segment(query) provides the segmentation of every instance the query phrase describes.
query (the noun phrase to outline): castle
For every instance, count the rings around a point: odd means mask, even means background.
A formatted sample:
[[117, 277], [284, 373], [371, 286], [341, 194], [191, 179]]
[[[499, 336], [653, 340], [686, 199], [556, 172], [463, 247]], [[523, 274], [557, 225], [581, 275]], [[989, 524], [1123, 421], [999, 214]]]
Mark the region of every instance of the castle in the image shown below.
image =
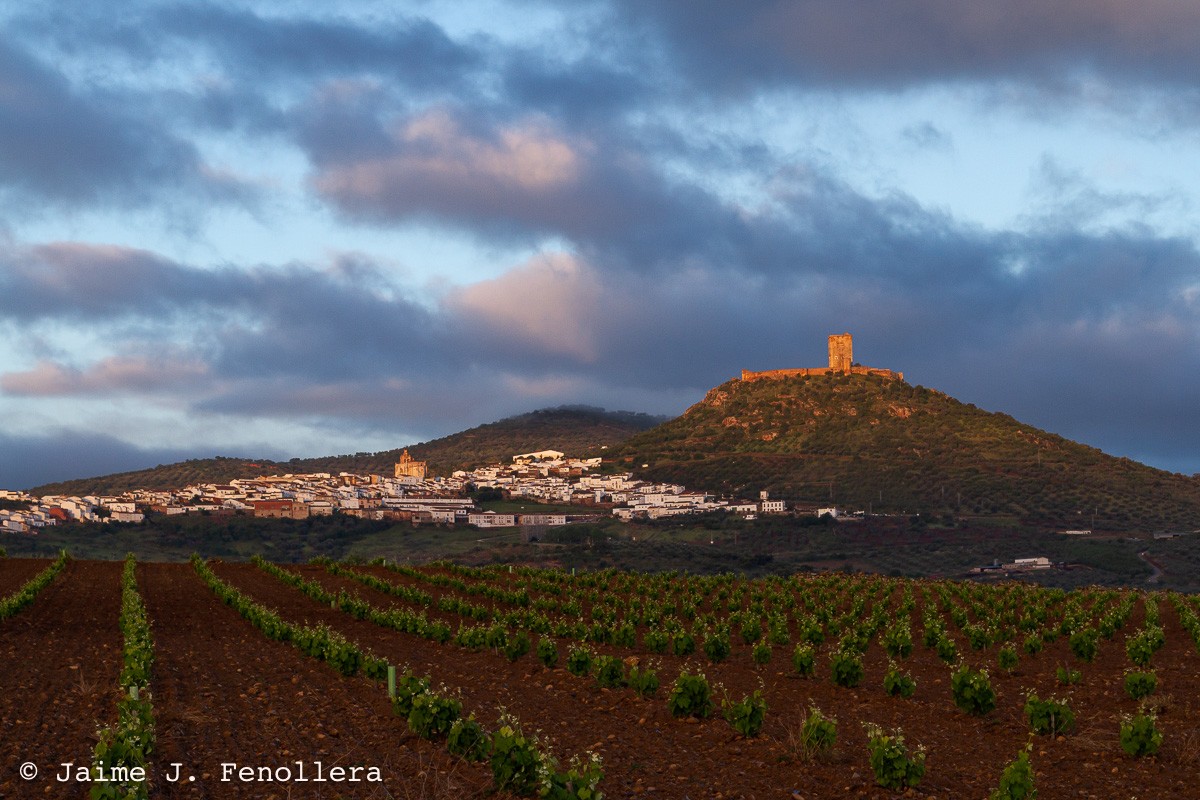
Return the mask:
[[414, 460], [409, 454], [407, 449], [403, 449], [399, 462], [395, 464], [395, 478], [410, 477], [424, 479], [427, 473], [427, 462]]
[[741, 377], [742, 381], [749, 381], [797, 376], [844, 375], [873, 375], [903, 381], [903, 373], [890, 370], [865, 367], [853, 363], [852, 335], [848, 333], [829, 335], [828, 340], [828, 367], [783, 369], [754, 372], [742, 369]]

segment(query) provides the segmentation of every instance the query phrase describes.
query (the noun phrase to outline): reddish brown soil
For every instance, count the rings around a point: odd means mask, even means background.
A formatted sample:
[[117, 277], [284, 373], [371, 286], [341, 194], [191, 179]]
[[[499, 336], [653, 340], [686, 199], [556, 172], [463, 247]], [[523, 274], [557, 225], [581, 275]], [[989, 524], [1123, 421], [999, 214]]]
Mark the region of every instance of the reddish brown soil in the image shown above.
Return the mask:
[[[250, 565], [217, 563], [215, 573], [292, 622], [325, 623], [397, 665], [406, 665], [461, 693], [466, 708], [491, 727], [502, 705], [544, 736], [561, 757], [594, 749], [604, 757], [606, 796], [682, 798], [896, 797], [897, 793], [876, 787], [868, 763], [862, 722], [902, 727], [910, 744], [926, 746], [928, 771], [913, 796], [946, 798], [987, 797], [1004, 767], [1030, 739], [1022, 709], [1026, 691], [1070, 697], [1080, 724], [1071, 736], [1032, 740], [1039, 795], [1046, 798], [1196, 797], [1195, 778], [1200, 770], [1200, 657], [1167, 602], [1160, 603], [1167, 644], [1154, 658], [1164, 744], [1158, 756], [1137, 760], [1124, 756], [1117, 739], [1119, 715], [1137, 709], [1122, 689], [1125, 635], [1141, 624], [1140, 608], [1124, 632], [1102, 645], [1094, 664], [1078, 664], [1061, 639], [1035, 657], [1023, 656], [1013, 676], [995, 668], [995, 647], [978, 653], [957, 642], [971, 664], [988, 664], [999, 698], [997, 710], [981, 719], [967, 716], [951, 703], [948, 668], [921, 645], [902, 664], [919, 682], [913, 699], [888, 698], [880, 685], [887, 660], [876, 643], [867, 651], [865, 680], [854, 690], [832, 685], [824, 645], [814, 680], [792, 677], [789, 647], [775, 647], [772, 664], [757, 670], [740, 640], [725, 663], [657, 656], [664, 685], [655, 699], [643, 701], [628, 690], [601, 690], [592, 680], [542, 668], [531, 653], [513, 663], [490, 651], [475, 653], [360, 622], [310, 599]], [[491, 778], [483, 766], [457, 763], [441, 746], [419, 740], [392, 713], [381, 685], [361, 677], [348, 679], [285, 644], [271, 642], [214, 597], [187, 565], [142, 565], [139, 576], [154, 631], [157, 659], [153, 686], [159, 745], [154, 764], [154, 796], [168, 798], [450, 798], [488, 795]], [[85, 791], [62, 793], [44, 778], [28, 784], [15, 777], [18, 764], [30, 759], [48, 769], [63, 760], [88, 761], [98, 722], [113, 718], [120, 635], [116, 628], [120, 564], [75, 563], [29, 608], [0, 626], [0, 657], [5, 657], [0, 732], [8, 744], [0, 775], [0, 797], [85, 796]], [[673, 719], [664, 702], [671, 682], [686, 664], [699, 667], [737, 699], [761, 686], [770, 706], [762, 736], [741, 740], [719, 715], [698, 722]], [[220, 782], [222, 764], [292, 768], [298, 759], [307, 765], [377, 766], [383, 783]], [[838, 719], [839, 742], [833, 754], [810, 761], [798, 752], [794, 738], [811, 704]], [[402, 605], [394, 599], [311, 566], [299, 570], [332, 589], [349, 588], [379, 606]], [[1054, 673], [1059, 664], [1081, 668], [1084, 682], [1067, 690], [1057, 685]], [[73, 663], [104, 686], [81, 693]], [[173, 762], [183, 763], [183, 783], [165, 781]], [[0, 563], [0, 587], [9, 566]]]
[[[361, 677], [350, 680], [285, 644], [268, 640], [204, 586], [189, 565], [143, 564], [139, 576], [155, 638], [156, 659], [154, 684], [159, 746], [155, 758], [156, 796], [167, 798], [451, 798], [480, 796], [490, 788], [490, 775], [483, 766], [458, 763], [439, 746], [418, 739], [392, 714], [385, 687]], [[222, 782], [222, 763], [298, 771], [295, 761], [303, 761], [308, 777], [314, 777], [318, 760], [327, 772], [331, 767], [377, 767], [383, 782]], [[181, 781], [169, 783], [175, 762], [182, 763]]]
[[[87, 797], [87, 786], [57, 783], [52, 779], [62, 762], [90, 765], [98, 729], [115, 722], [122, 639], [118, 624], [120, 608], [120, 563], [72, 561], [53, 583], [44, 588], [32, 604], [0, 624], [0, 738], [5, 744], [0, 759], [0, 798]], [[19, 767], [27, 761], [36, 765], [40, 773], [33, 781], [20, 778]], [[34, 563], [25, 580], [51, 562]], [[17, 564], [4, 564], [4, 575]]]
[[[829, 680], [828, 663], [822, 652], [815, 680], [792, 677], [789, 648], [776, 648], [772, 665], [756, 670], [747, 647], [738, 643], [730, 660], [713, 666], [702, 655], [689, 658], [659, 657], [664, 685], [656, 700], [641, 700], [628, 691], [606, 691], [561, 669], [546, 671], [529, 655], [514, 664], [491, 652], [472, 653], [451, 645], [439, 645], [359, 621], [318, 604], [249, 565], [224, 564], [217, 570], [224, 578], [294, 621], [324, 622], [392, 661], [405, 663], [462, 692], [466, 706], [490, 721], [498, 703], [546, 733], [560, 755], [596, 749], [606, 760], [604, 788], [610, 797], [641, 795], [668, 797], [891, 797], [895, 793], [876, 787], [868, 763], [863, 722], [902, 727], [909, 743], [927, 747], [927, 774], [918, 788], [922, 797], [985, 797], [995, 786], [1004, 767], [1031, 739], [1022, 709], [1028, 689], [1043, 697], [1068, 695], [1079, 720], [1076, 732], [1060, 739], [1034, 738], [1033, 762], [1041, 797], [1130, 797], [1187, 796], [1198, 768], [1200, 659], [1169, 606], [1162, 604], [1167, 644], [1153, 659], [1160, 681], [1159, 698], [1165, 705], [1158, 722], [1167, 739], [1157, 757], [1134, 760], [1122, 753], [1117, 736], [1119, 715], [1138, 708], [1123, 692], [1124, 634], [1102, 644], [1095, 663], [1079, 665], [1061, 639], [1035, 657], [1023, 656], [1017, 672], [1008, 676], [995, 667], [995, 648], [976, 654], [960, 639], [959, 648], [972, 663], [989, 667], [999, 698], [996, 710], [980, 720], [956, 709], [949, 690], [949, 668], [921, 646], [902, 664], [918, 681], [917, 695], [907, 700], [886, 696], [881, 685], [887, 658], [875, 644], [867, 651], [865, 679], [857, 689], [838, 688]], [[770, 707], [762, 737], [741, 740], [719, 715], [699, 723], [672, 719], [664, 706], [669, 684], [686, 663], [699, 667], [736, 699], [762, 686]], [[799, 755], [793, 743], [806, 710], [814, 704], [839, 721], [839, 743], [833, 755], [810, 762]], [[395, 599], [310, 566], [299, 570], [332, 589], [351, 588], [378, 606], [394, 604]], [[1059, 664], [1082, 668], [1083, 684], [1068, 689], [1058, 686], [1054, 672]], [[1132, 632], [1141, 621], [1140, 609], [1126, 630]], [[598, 650], [628, 655], [628, 651], [604, 647]]]
[[53, 562], [49, 559], [0, 558], [0, 599], [5, 598], [21, 588], [21, 586], [47, 567]]

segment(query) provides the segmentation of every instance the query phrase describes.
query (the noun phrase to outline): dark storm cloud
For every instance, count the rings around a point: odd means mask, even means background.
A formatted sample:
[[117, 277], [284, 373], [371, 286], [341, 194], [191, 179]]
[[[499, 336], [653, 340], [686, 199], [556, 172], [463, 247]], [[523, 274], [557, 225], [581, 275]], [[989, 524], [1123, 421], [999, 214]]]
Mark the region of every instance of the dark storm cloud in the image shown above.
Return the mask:
[[[332, 375], [357, 374], [373, 365], [385, 366], [397, 359], [420, 366], [428, 363], [426, 340], [437, 327], [423, 307], [396, 295], [382, 274], [370, 265], [347, 256], [323, 270], [308, 266], [195, 268], [141, 250], [74, 243], [63, 243], [11, 250], [0, 257], [0, 319], [22, 324], [51, 320], [72, 320], [98, 326], [140, 320], [157, 329], [203, 324], [212, 359], [223, 376], [303, 372], [318, 380]], [[81, 392], [98, 388], [94, 381], [65, 381], [47, 372], [54, 385], [77, 385]], [[446, 359], [450, 353], [442, 352], [435, 357]]]
[[77, 90], [62, 75], [10, 41], [0, 37], [0, 193], [35, 201], [31, 204], [13, 202], [10, 209], [17, 214], [35, 213], [33, 206], [49, 201], [70, 206], [146, 205], [152, 198], [187, 190], [210, 198], [235, 195], [243, 191], [234, 181], [222, 179], [207, 171], [194, 146], [119, 103], [119, 98]]
[[[0, 460], [0, 486], [10, 489], [26, 489], [49, 483], [91, 476], [144, 469], [157, 464], [168, 464], [191, 458], [206, 458], [214, 455], [208, 449], [160, 448], [138, 448], [116, 437], [85, 430], [67, 429], [48, 434], [27, 436], [0, 432], [0, 452], [6, 454]], [[255, 452], [253, 457], [268, 458], [273, 455], [268, 452]]]
[[999, 5], [955, 0], [912, 0], [900, 3], [883, 0], [752, 0], [734, 5], [713, 0], [615, 0], [628, 20], [658, 33], [683, 63], [682, 69], [710, 85], [741, 89], [764, 83], [798, 83], [811, 86], [872, 87], [895, 88], [930, 82], [1006, 78], [1037, 79], [1085, 68], [1146, 83], [1165, 81], [1188, 86], [1200, 67], [1200, 6], [1175, 0], [1150, 0], [1135, 4], [1089, 0], [1014, 0]]
[[100, 321], [129, 317], [167, 316], [221, 297], [223, 293], [199, 272], [187, 269], [148, 251], [119, 247], [65, 242], [26, 248], [7, 248], [0, 251], [0, 319], [25, 323], [45, 319], [89, 320]]

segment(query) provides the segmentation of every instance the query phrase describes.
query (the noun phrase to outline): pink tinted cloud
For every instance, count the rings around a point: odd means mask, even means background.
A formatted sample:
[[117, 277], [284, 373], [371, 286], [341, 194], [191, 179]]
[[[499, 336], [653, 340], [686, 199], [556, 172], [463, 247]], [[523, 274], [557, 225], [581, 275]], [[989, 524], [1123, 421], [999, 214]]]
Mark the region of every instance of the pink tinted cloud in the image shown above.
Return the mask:
[[134, 356], [114, 356], [102, 360], [83, 370], [51, 361], [41, 361], [32, 369], [22, 372], [11, 372], [0, 376], [0, 390], [10, 395], [51, 397], [57, 396], [107, 395], [124, 393], [169, 392], [192, 387], [209, 376], [208, 366], [196, 360], [173, 360]]
[[588, 362], [596, 360], [600, 348], [597, 313], [601, 303], [608, 304], [611, 288], [606, 290], [600, 276], [586, 264], [571, 255], [558, 253], [539, 256], [496, 278], [465, 286], [450, 294], [444, 301], [446, 309], [467, 326], [485, 328], [501, 341], [508, 340], [547, 354], [562, 355]]
[[433, 110], [394, 125], [389, 134], [388, 152], [325, 164], [312, 181], [317, 191], [347, 209], [386, 214], [433, 212], [442, 214], [475, 213], [502, 215], [516, 205], [543, 202], [578, 184], [587, 166], [587, 145], [564, 138], [543, 121], [531, 119], [485, 132], [468, 129], [460, 120], [444, 110]]

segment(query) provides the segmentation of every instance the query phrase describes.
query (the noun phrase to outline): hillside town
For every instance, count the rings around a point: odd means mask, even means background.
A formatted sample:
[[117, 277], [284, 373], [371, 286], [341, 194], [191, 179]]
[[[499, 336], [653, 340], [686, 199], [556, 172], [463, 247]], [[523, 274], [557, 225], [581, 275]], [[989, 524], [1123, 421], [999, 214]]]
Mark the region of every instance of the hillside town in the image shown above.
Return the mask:
[[[457, 471], [446, 477], [429, 477], [426, 463], [412, 458], [405, 449], [390, 476], [338, 473], [287, 474], [193, 485], [174, 490], [132, 490], [116, 496], [34, 496], [0, 489], [0, 500], [9, 501], [0, 512], [0, 532], [33, 533], [44, 527], [73, 522], [142, 523], [148, 514], [244, 514], [259, 517], [299, 519], [334, 514], [415, 524], [469, 525], [481, 528], [524, 526], [557, 526], [610, 514], [626, 522], [635, 518], [655, 519], [676, 515], [721, 511], [747, 516], [788, 512], [787, 504], [762, 492], [756, 501], [719, 498], [675, 484], [652, 483], [634, 478], [631, 473], [601, 474], [602, 458], [580, 459], [552, 450], [514, 455], [511, 462]], [[530, 513], [500, 513], [482, 510], [471, 495], [487, 488], [508, 499], [530, 501]], [[538, 512], [537, 504], [578, 507], [578, 514]], [[837, 508], [821, 508], [808, 512], [838, 516]]]

